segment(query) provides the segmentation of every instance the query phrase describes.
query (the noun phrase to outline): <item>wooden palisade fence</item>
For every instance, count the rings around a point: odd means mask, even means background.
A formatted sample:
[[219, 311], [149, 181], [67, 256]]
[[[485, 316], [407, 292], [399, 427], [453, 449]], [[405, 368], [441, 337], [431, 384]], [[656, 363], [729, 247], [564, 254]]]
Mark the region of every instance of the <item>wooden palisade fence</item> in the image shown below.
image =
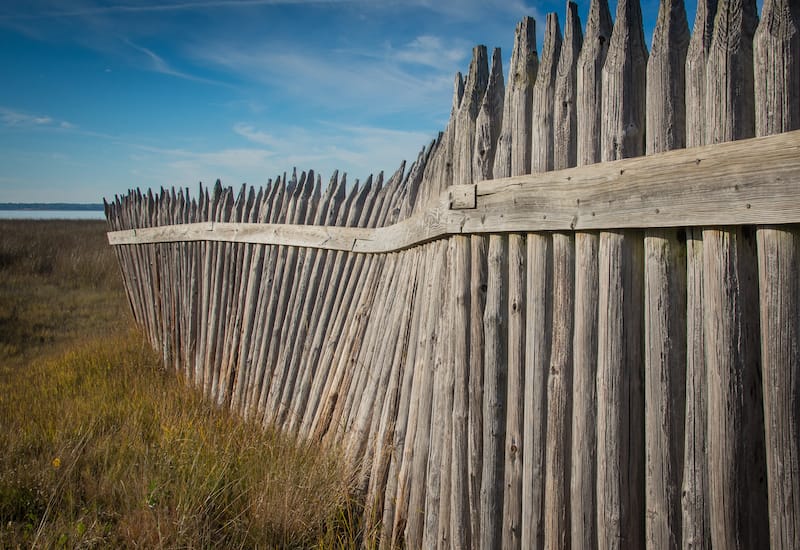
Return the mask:
[[262, 189], [202, 188], [195, 199], [186, 191], [132, 192], [107, 206], [107, 216], [133, 313], [166, 362], [218, 403], [298, 436], [338, 446], [357, 472], [370, 542], [385, 546], [479, 548], [800, 548], [800, 157], [800, 9], [796, 0], [765, 0], [759, 23], [755, 0], [699, 0], [691, 35], [682, 0], [662, 0], [649, 54], [637, 0], [618, 0], [614, 25], [606, 0], [592, 0], [585, 33], [570, 2], [562, 32], [556, 14], [548, 15], [541, 58], [535, 50], [535, 22], [527, 17], [518, 25], [508, 78], [504, 80], [500, 53], [476, 46], [467, 78], [456, 77], [452, 115], [446, 128], [409, 168], [349, 186], [335, 173], [325, 190], [314, 172], [281, 176]]

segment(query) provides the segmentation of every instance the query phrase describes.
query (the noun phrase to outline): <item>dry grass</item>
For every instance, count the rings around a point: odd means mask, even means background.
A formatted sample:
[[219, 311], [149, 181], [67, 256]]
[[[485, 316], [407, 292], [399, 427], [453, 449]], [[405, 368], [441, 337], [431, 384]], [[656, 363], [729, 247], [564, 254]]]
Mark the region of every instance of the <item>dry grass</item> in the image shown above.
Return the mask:
[[291, 547], [346, 547], [358, 545], [357, 509], [350, 497], [350, 478], [332, 452], [257, 428], [207, 403], [175, 376], [162, 371], [157, 358], [132, 326], [111, 250], [105, 245], [102, 222], [1, 222], [0, 229], [0, 419], [0, 547]]

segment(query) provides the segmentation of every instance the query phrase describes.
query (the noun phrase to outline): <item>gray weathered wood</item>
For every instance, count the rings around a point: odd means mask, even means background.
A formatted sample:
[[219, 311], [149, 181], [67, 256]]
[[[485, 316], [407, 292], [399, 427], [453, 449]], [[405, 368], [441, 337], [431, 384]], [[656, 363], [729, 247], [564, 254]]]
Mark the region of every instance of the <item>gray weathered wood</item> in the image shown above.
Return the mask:
[[[552, 236], [553, 248], [553, 313], [551, 342], [550, 371], [547, 383], [547, 418], [545, 464], [545, 489], [544, 530], [546, 548], [571, 549], [570, 506], [570, 464], [572, 436], [573, 368], [573, 349], [575, 264], [574, 239], [571, 234], [557, 233]], [[584, 396], [578, 395], [578, 400]]]
[[501, 131], [498, 141], [493, 170], [494, 177], [499, 178], [530, 173], [531, 135], [531, 116], [532, 94], [538, 70], [538, 57], [536, 51], [535, 19], [525, 16], [516, 26], [514, 43], [509, 70], [509, 75], [505, 93]]
[[583, 548], [590, 550], [597, 548], [596, 485], [596, 386], [598, 305], [599, 291], [598, 254], [599, 238], [596, 233], [575, 232], [575, 292], [573, 390], [572, 432], [571, 493], [571, 543], [574, 548]]
[[524, 393], [525, 385], [526, 283], [526, 240], [524, 235], [510, 234], [508, 238], [507, 325], [507, 336], [505, 360], [507, 383], [504, 457], [505, 463], [503, 505], [502, 548], [521, 548], [521, 534], [523, 486], [523, 441], [525, 397]]
[[475, 149], [476, 127], [476, 122], [486, 91], [489, 77], [488, 68], [487, 51], [485, 46], [476, 46], [473, 50], [473, 54], [464, 88], [464, 93], [455, 120], [452, 166], [452, 182], [456, 185], [473, 183], [472, 169], [473, 163], [473, 153]]
[[[784, 549], [800, 547], [800, 458], [800, 389], [798, 371], [800, 364], [800, 313], [800, 277], [797, 269], [800, 244], [800, 233], [795, 226], [785, 227], [758, 227], [757, 233], [759, 272], [762, 371], [765, 423], [766, 456], [769, 496], [770, 547]], [[757, 135], [767, 135], [800, 128], [800, 4], [783, 0], [766, 0], [754, 41], [755, 93], [755, 122]]]
[[578, 137], [577, 114], [577, 63], [582, 48], [583, 38], [580, 21], [577, 11], [577, 6], [574, 2], [568, 1], [563, 43], [556, 72], [554, 99], [554, 170], [562, 169], [577, 166], [577, 147]]
[[708, 400], [708, 435], [707, 441], [711, 530], [711, 539], [714, 547], [735, 548], [761, 548], [769, 546], [768, 529], [763, 414], [761, 391], [758, 329], [755, 235], [740, 228], [732, 229], [707, 229], [703, 231], [703, 282], [705, 357], [707, 366]]
[[470, 369], [471, 329], [470, 325], [471, 305], [471, 295], [470, 280], [472, 259], [470, 238], [460, 236], [452, 237], [451, 271], [453, 300], [451, 338], [454, 379], [452, 422], [452, 470], [450, 492], [450, 530], [452, 546], [456, 548], [471, 548], [472, 534], [470, 518], [470, 481], [469, 440], [470, 387], [473, 383], [472, 378], [480, 374]]
[[645, 544], [644, 537], [645, 504], [644, 499], [644, 405], [642, 399], [643, 367], [642, 344], [642, 281], [643, 265], [641, 236], [633, 232], [604, 232], [600, 234], [599, 259], [599, 299], [597, 397], [597, 524], [598, 549], [642, 548]]
[[[678, 548], [681, 543], [681, 484], [683, 475], [686, 353], [686, 257], [682, 230], [647, 230], [644, 240], [645, 272], [645, 427], [646, 466], [645, 486], [646, 498], [645, 536], [648, 548]], [[685, 67], [689, 36], [688, 24], [682, 0], [663, 0], [660, 6], [647, 67], [647, 120], [646, 151], [650, 154], [684, 147], [686, 138], [685, 119]]]
[[620, 0], [617, 4], [616, 17], [607, 55], [602, 72], [602, 104], [601, 159], [605, 161], [640, 156], [645, 152], [645, 105], [647, 53], [642, 26], [641, 8], [637, 0]]
[[553, 125], [555, 84], [562, 42], [562, 38], [557, 13], [547, 13], [541, 62], [533, 89], [532, 96], [531, 148], [531, 173], [546, 172], [554, 169], [554, 130]]
[[592, 164], [601, 161], [602, 95], [602, 70], [607, 54], [612, 32], [612, 21], [607, 0], [591, 0], [583, 45], [578, 59], [576, 72], [577, 92], [576, 112], [578, 133], [577, 148], [577, 165]]
[[508, 323], [507, 282], [508, 248], [507, 237], [500, 235], [490, 235], [487, 257], [488, 267], [486, 302], [484, 316], [485, 350], [483, 422], [484, 429], [482, 477], [481, 482], [481, 513], [480, 544], [483, 548], [499, 548], [502, 538], [505, 423], [506, 417], [506, 351]]
[[689, 549], [711, 548], [710, 503], [708, 487], [707, 432], [707, 396], [708, 390], [704, 349], [703, 310], [703, 251], [702, 230], [698, 228], [687, 229], [687, 315], [686, 388], [685, 435], [682, 493], [682, 547]]
[[525, 548], [542, 548], [544, 543], [545, 469], [546, 397], [547, 379], [549, 370], [552, 323], [552, 260], [552, 239], [548, 234], [540, 233], [527, 234], [527, 268], [526, 311], [524, 412], [523, 455], [521, 546]]
[[717, 8], [717, 0], [698, 0], [696, 8], [696, 15], [693, 29], [687, 50], [685, 72], [686, 147], [694, 147], [706, 144], [706, 65], [713, 36], [714, 21]]
[[499, 48], [495, 48], [493, 51], [488, 83], [486, 89], [475, 124], [475, 136], [471, 180], [462, 183], [470, 183], [492, 178], [499, 135], [502, 128], [505, 90], [503, 76], [501, 52]]

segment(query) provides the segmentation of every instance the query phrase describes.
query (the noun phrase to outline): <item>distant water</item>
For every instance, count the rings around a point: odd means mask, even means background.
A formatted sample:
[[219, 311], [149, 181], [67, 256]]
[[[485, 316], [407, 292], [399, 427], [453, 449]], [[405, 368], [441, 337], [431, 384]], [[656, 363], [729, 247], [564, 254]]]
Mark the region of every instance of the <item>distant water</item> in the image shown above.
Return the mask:
[[76, 220], [105, 220], [105, 213], [101, 210], [0, 210], [0, 219], [50, 219], [55, 220], [59, 219]]

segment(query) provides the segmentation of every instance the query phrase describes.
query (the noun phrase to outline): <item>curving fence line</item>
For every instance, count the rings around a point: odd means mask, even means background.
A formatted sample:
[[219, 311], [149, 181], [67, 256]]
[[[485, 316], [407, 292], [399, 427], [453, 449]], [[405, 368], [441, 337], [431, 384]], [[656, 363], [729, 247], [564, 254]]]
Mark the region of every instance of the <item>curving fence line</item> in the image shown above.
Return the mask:
[[338, 446], [357, 474], [369, 544], [381, 546], [480, 548], [800, 548], [800, 167], [800, 6], [793, 0], [765, 0], [759, 22], [755, 0], [699, 0], [691, 35], [682, 0], [661, 0], [651, 52], [645, 47], [639, 2], [619, 0], [613, 24], [606, 0], [592, 0], [584, 33], [574, 4], [568, 2], [563, 34], [556, 14], [547, 15], [541, 58], [535, 49], [535, 21], [525, 17], [517, 27], [507, 81], [499, 52], [476, 46], [467, 78], [456, 76], [452, 115], [446, 129], [406, 168], [350, 185], [335, 173], [326, 189], [312, 171], [277, 178], [262, 189], [211, 187], [190, 198], [189, 190], [133, 191], [105, 205], [110, 233], [134, 316], [165, 361], [216, 402], [289, 433]]

